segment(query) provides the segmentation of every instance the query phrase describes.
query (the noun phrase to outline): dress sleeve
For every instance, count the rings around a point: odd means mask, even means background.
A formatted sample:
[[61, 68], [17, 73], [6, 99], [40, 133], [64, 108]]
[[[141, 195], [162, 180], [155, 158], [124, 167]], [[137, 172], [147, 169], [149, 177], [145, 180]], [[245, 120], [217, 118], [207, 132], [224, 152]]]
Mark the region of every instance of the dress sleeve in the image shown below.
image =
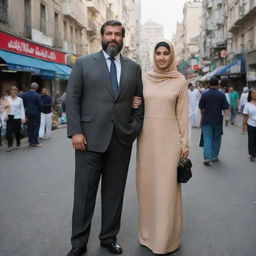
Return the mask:
[[179, 94], [176, 107], [176, 116], [178, 123], [179, 131], [181, 136], [181, 140], [182, 152], [185, 152], [189, 150], [188, 141], [189, 128], [188, 109], [188, 92], [187, 83], [185, 80]]

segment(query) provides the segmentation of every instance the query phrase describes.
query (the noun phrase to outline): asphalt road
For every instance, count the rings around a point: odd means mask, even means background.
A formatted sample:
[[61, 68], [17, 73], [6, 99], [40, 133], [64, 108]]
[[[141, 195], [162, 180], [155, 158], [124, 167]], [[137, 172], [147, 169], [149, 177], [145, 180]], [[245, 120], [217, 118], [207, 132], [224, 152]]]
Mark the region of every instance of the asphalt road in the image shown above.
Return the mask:
[[[70, 250], [70, 238], [73, 197], [74, 159], [74, 154], [69, 141], [66, 137], [66, 129], [61, 129], [54, 131], [51, 140], [43, 140], [43, 148], [33, 148], [27, 147], [25, 140], [21, 149], [8, 153], [0, 148], [0, 256], [64, 256]], [[234, 127], [225, 127], [220, 158], [221, 162], [217, 163], [210, 167], [203, 166], [202, 149], [197, 146], [200, 130], [192, 129], [192, 146], [190, 156], [193, 162], [193, 179], [183, 186], [183, 207], [184, 219], [182, 244], [180, 250], [169, 255], [182, 256], [256, 256], [256, 162], [250, 162], [247, 157], [247, 135], [242, 135], [239, 129]], [[134, 150], [130, 167], [126, 190], [121, 229], [118, 239], [124, 250], [123, 256], [149, 256], [153, 253], [139, 245], [137, 237], [137, 205], [135, 185], [135, 150]], [[100, 229], [100, 201], [98, 197], [87, 253], [88, 256], [103, 256], [111, 255], [104, 249], [99, 246], [98, 234]]]

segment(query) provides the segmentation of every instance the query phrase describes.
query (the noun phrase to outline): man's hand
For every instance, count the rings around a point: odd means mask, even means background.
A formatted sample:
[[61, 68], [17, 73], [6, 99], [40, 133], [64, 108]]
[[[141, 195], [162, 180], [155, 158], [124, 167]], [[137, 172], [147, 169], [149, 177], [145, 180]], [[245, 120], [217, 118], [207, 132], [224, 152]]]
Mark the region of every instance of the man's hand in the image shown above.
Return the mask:
[[73, 147], [75, 150], [79, 150], [84, 151], [86, 148], [87, 142], [85, 136], [82, 134], [76, 134], [72, 136], [72, 143]]

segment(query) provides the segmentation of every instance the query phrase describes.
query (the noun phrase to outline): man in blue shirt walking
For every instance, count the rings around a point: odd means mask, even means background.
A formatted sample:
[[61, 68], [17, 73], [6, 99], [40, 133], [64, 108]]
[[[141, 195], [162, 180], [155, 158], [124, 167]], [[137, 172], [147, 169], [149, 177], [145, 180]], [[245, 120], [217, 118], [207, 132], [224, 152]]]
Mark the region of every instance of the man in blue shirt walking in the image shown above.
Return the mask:
[[210, 78], [210, 89], [204, 93], [201, 98], [199, 103], [199, 107], [201, 111], [202, 121], [201, 125], [202, 125], [203, 136], [204, 140], [204, 165], [209, 166], [211, 165], [211, 162], [215, 162], [219, 161], [218, 155], [220, 150], [221, 142], [221, 137], [223, 133], [223, 118], [222, 111], [224, 111], [224, 115], [227, 116], [228, 112], [229, 105], [226, 99], [225, 94], [218, 90], [219, 88], [219, 80], [215, 77]]
[[27, 130], [29, 145], [35, 147], [39, 147], [43, 145], [39, 143], [38, 138], [39, 131], [40, 125], [40, 119], [42, 103], [41, 102], [40, 95], [36, 92], [39, 88], [38, 84], [34, 81], [31, 85], [31, 90], [28, 91], [24, 93], [21, 97], [22, 97], [26, 113], [28, 129]]

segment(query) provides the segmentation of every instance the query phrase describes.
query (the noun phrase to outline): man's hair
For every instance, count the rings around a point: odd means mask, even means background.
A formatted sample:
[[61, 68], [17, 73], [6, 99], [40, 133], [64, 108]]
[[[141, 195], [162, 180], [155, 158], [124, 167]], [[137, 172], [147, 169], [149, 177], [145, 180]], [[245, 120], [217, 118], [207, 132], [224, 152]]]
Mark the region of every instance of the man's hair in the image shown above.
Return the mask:
[[105, 22], [102, 26], [100, 31], [101, 35], [103, 35], [105, 31], [105, 27], [108, 26], [120, 26], [122, 30], [122, 36], [125, 37], [125, 29], [121, 22], [116, 20], [109, 20]]
[[32, 89], [36, 89], [36, 91], [39, 87], [39, 86], [36, 82], [32, 82], [31, 87]]
[[218, 86], [219, 84], [219, 79], [213, 76], [213, 77], [210, 78], [210, 86]]
[[252, 92], [256, 90], [255, 88], [253, 88], [249, 91], [248, 95], [248, 99], [247, 97], [248, 102], [251, 102], [252, 100]]

